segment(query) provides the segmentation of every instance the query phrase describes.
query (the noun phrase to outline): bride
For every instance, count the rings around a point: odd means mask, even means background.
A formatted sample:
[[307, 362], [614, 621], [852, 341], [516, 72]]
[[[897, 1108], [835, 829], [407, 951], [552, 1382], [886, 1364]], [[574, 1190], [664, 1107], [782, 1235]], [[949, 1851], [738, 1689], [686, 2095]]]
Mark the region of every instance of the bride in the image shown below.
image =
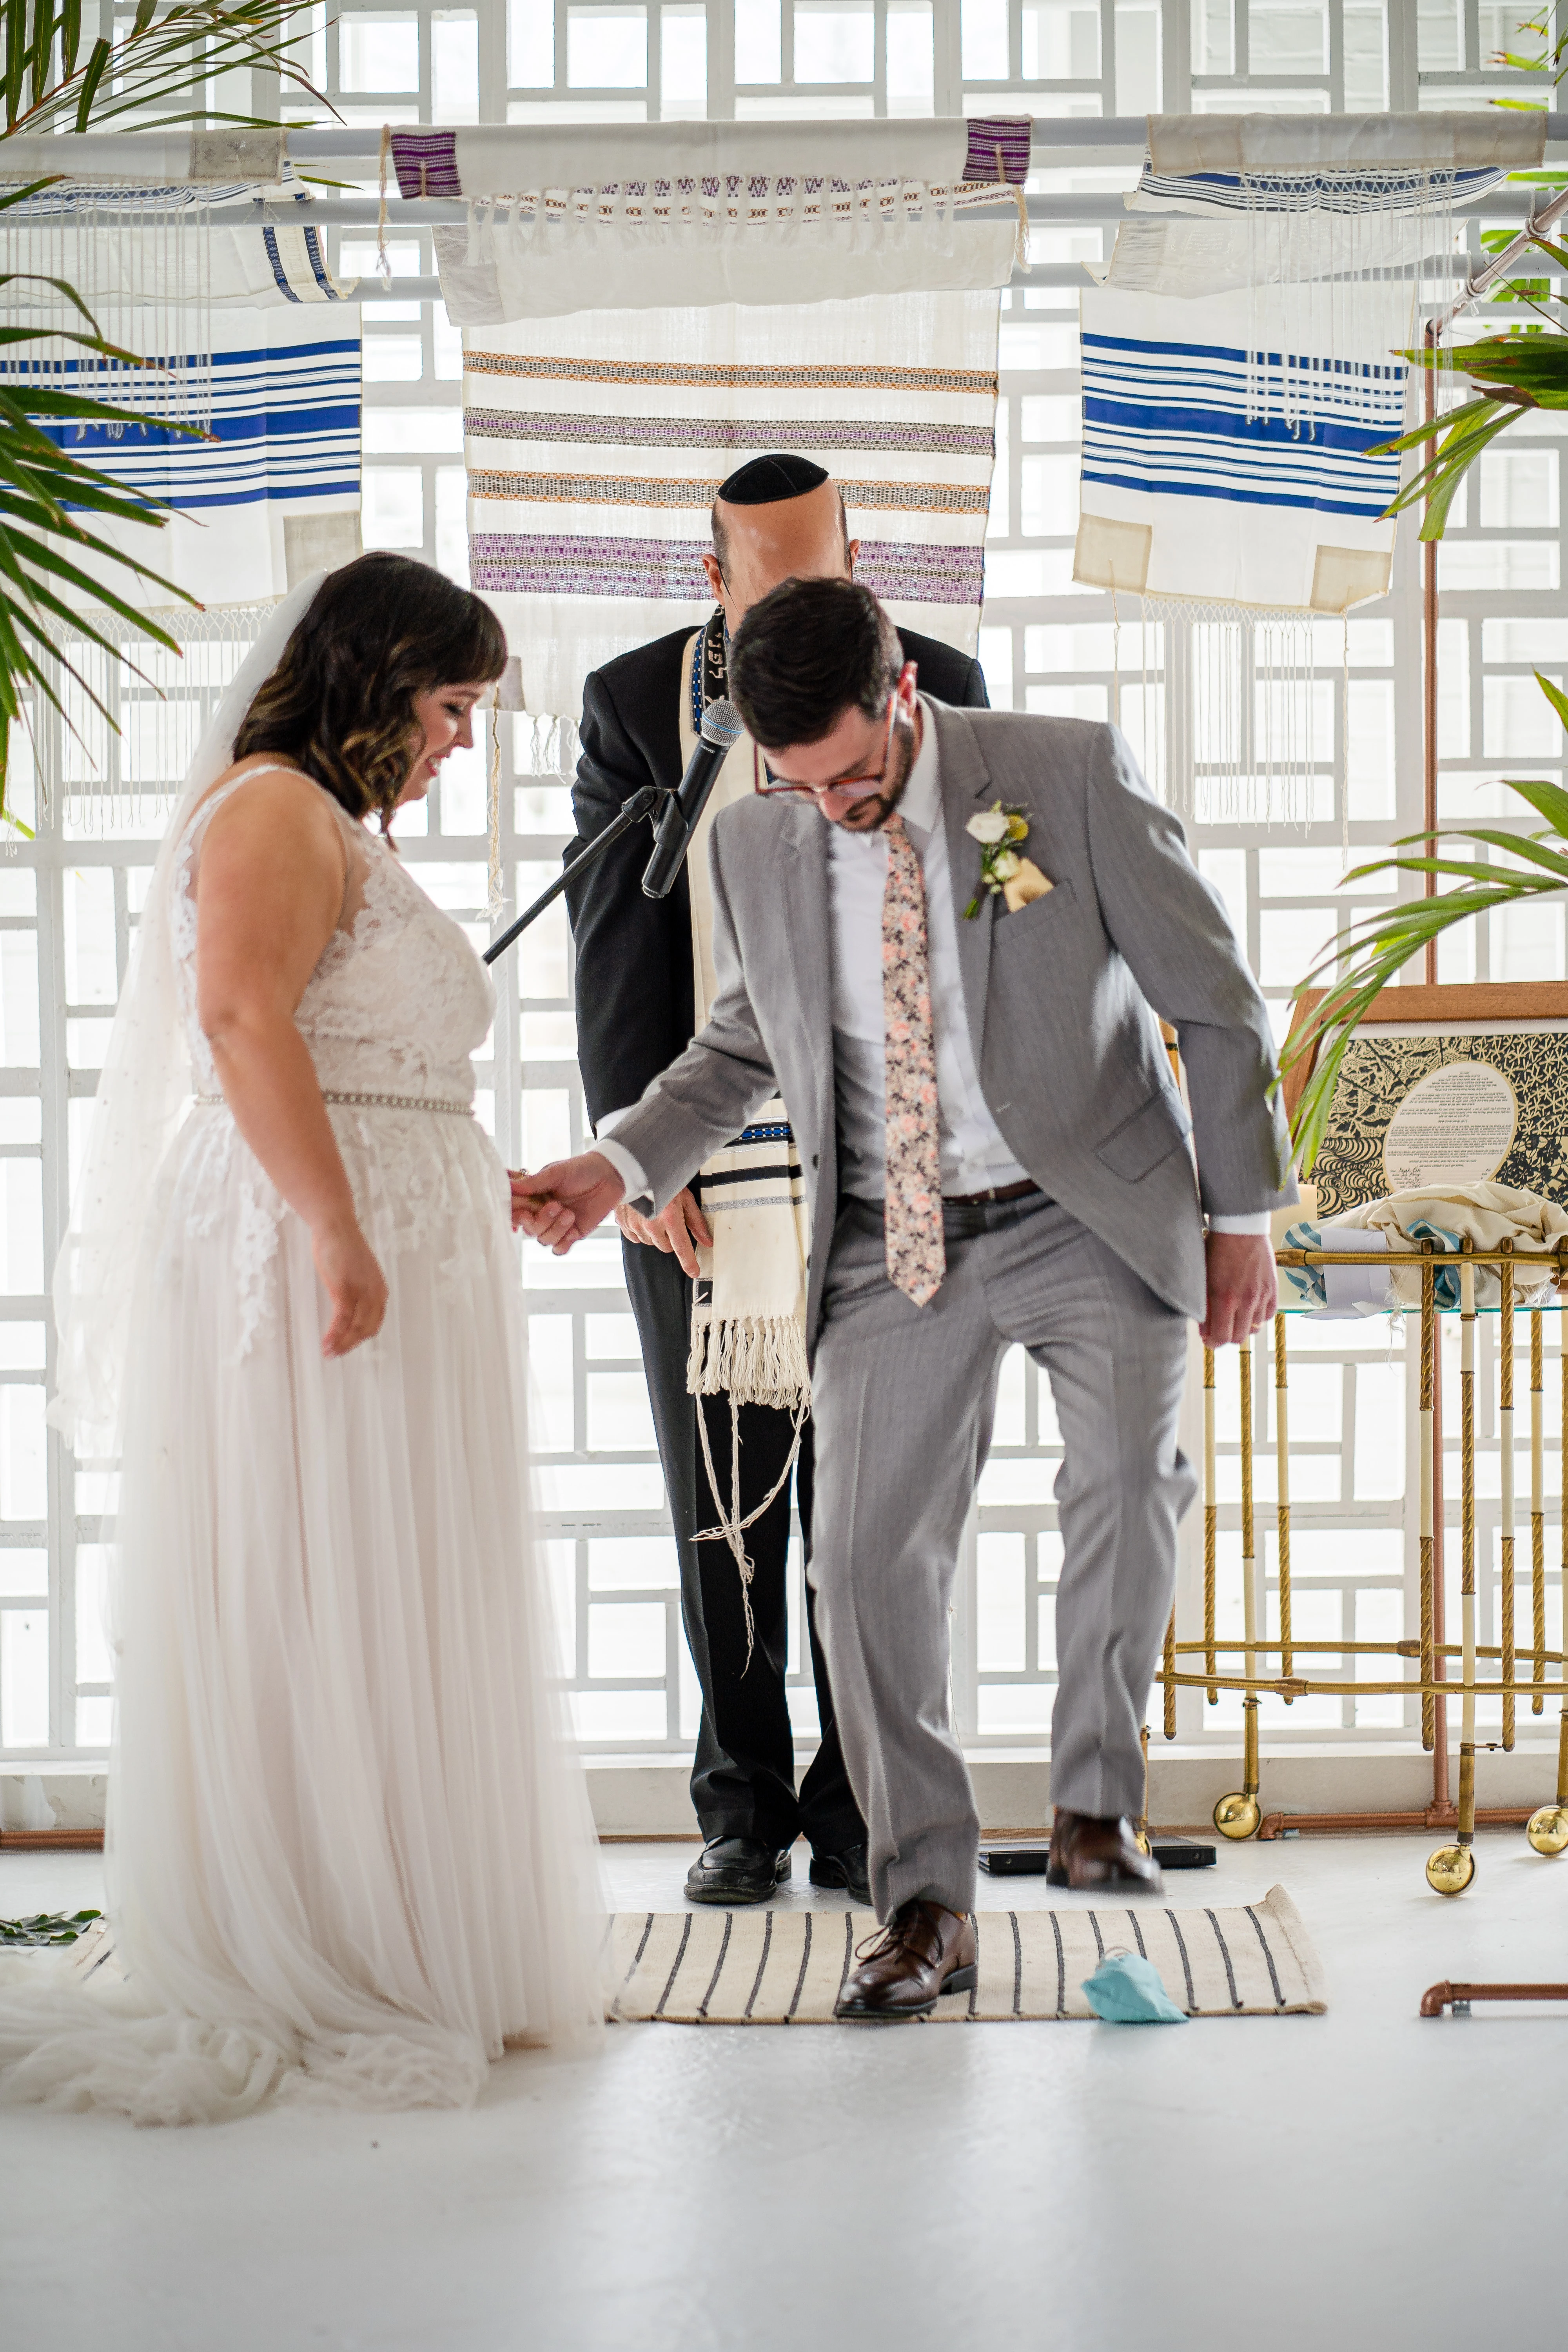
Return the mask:
[[504, 1170], [472, 1115], [472, 1055], [491, 1023], [494, 990], [462, 930], [416, 886], [386, 835], [396, 806], [425, 794], [505, 656], [488, 608], [420, 562], [377, 552], [286, 598], [216, 712], [159, 856], [102, 1077], [87, 1167], [56, 1283], [61, 1375], [52, 1415], [88, 1455], [120, 1452], [117, 1719], [106, 1864], [109, 1913], [125, 1979], [99, 1990], [26, 1980], [18, 1959], [0, 1990], [0, 2094], [168, 2122], [230, 2117], [275, 2095], [384, 2106], [468, 2102], [507, 2042], [583, 2042], [600, 2017], [593, 1826], [548, 1689], [554, 1657], [528, 1529], [524, 1327]]

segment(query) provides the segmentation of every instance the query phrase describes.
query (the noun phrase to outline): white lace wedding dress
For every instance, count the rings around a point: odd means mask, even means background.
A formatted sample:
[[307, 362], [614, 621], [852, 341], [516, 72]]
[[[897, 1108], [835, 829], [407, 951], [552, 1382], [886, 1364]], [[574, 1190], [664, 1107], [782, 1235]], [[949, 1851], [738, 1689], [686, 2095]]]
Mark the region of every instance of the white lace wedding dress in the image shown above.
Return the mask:
[[342, 916], [298, 1009], [365, 1231], [391, 1285], [383, 1332], [342, 1360], [322, 1360], [325, 1304], [303, 1222], [286, 1207], [235, 1127], [195, 1015], [195, 899], [206, 824], [256, 767], [202, 803], [176, 852], [170, 929], [197, 1098], [163, 1165], [145, 1235], [129, 1364], [120, 1528], [117, 1718], [107, 1860], [110, 1914], [126, 1982], [72, 1993], [19, 1984], [16, 1962], [0, 1990], [0, 2085], [8, 2096], [122, 2109], [146, 2122], [228, 2117], [273, 2095], [389, 2106], [469, 2100], [505, 2042], [585, 2039], [600, 2016], [592, 1833], [582, 1774], [565, 1748], [548, 1677], [558, 1669], [529, 1530], [523, 1318], [504, 1169], [471, 1115], [472, 1064], [494, 1012], [491, 982], [463, 933], [416, 886], [393, 850], [339, 811], [350, 870]]

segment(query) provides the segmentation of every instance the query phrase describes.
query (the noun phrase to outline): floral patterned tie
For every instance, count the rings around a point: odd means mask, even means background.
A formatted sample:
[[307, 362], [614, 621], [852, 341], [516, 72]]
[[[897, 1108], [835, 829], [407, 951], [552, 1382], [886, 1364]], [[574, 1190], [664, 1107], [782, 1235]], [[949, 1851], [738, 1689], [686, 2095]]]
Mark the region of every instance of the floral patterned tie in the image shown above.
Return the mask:
[[884, 828], [889, 853], [882, 926], [886, 1072], [886, 1160], [885, 1249], [888, 1277], [919, 1307], [929, 1303], [944, 1277], [945, 1259], [941, 1188], [937, 1078], [928, 961], [925, 897], [921, 866], [901, 818], [895, 814]]

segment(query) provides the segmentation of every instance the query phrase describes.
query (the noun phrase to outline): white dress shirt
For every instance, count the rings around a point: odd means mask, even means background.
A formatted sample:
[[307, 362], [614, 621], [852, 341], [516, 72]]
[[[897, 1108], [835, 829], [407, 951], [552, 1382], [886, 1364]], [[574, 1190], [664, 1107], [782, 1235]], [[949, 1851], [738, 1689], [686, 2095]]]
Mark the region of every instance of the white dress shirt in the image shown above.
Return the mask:
[[[831, 991], [839, 1176], [843, 1192], [871, 1201], [885, 1197], [885, 1031], [882, 932], [889, 849], [884, 833], [857, 834], [830, 824], [827, 847]], [[922, 699], [922, 738], [899, 810], [921, 863], [926, 895], [928, 960], [936, 1064], [942, 1189], [945, 1195], [971, 1194], [1026, 1181], [1029, 1172], [1014, 1159], [983, 1097], [968, 1021], [958, 957], [958, 927], [941, 796], [937, 734]]]
[[[840, 1189], [869, 1201], [885, 1198], [885, 1026], [882, 963], [882, 914], [889, 850], [884, 834], [853, 834], [830, 822], [827, 844], [831, 998]], [[936, 1061], [942, 1183], [944, 1195], [978, 1193], [1024, 1181], [1029, 1174], [1012, 1156], [982, 1094], [958, 961], [958, 922], [942, 812], [937, 733], [922, 697], [922, 739], [899, 809], [921, 866], [926, 895], [928, 957]], [[633, 1154], [606, 1131], [618, 1112], [599, 1122], [595, 1147], [621, 1176], [631, 1202], [647, 1194], [647, 1176]], [[1268, 1213], [1210, 1217], [1210, 1230], [1263, 1234], [1269, 1230]]]

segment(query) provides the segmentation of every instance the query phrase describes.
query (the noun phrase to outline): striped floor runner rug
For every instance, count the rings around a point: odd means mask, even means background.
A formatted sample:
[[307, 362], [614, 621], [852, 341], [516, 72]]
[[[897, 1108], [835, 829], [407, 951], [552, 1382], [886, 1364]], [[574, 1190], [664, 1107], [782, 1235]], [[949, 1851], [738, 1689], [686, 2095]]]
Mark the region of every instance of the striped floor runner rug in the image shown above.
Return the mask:
[[[1080, 1985], [1108, 1952], [1142, 1952], [1153, 1963], [1172, 1998], [1195, 2017], [1228, 2017], [1321, 2012], [1326, 2007], [1321, 1965], [1293, 1901], [1277, 1885], [1260, 1902], [1237, 1907], [1176, 1910], [1151, 1906], [1090, 1910], [987, 1911], [977, 1915], [979, 1961], [975, 1990], [939, 2000], [931, 2021], [974, 2022], [1088, 2019], [1093, 2015]], [[613, 2021], [755, 2024], [828, 2023], [857, 1945], [877, 1931], [870, 1913], [781, 1909], [704, 1910], [619, 1913], [612, 1922]]]

